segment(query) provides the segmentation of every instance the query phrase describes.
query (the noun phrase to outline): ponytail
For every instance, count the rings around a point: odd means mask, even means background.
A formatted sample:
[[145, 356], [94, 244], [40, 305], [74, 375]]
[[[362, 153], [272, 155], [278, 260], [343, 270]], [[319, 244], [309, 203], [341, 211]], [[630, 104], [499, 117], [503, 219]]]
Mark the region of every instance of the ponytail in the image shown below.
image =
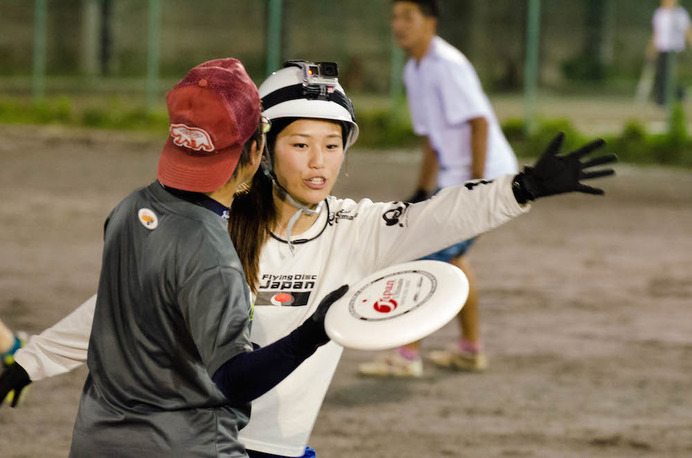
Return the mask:
[[257, 293], [259, 285], [259, 260], [262, 249], [270, 236], [271, 229], [276, 223], [277, 215], [273, 200], [273, 188], [271, 180], [260, 171], [254, 175], [250, 189], [247, 193], [237, 195], [234, 199], [231, 206], [228, 228], [231, 239], [234, 245], [252, 292]]

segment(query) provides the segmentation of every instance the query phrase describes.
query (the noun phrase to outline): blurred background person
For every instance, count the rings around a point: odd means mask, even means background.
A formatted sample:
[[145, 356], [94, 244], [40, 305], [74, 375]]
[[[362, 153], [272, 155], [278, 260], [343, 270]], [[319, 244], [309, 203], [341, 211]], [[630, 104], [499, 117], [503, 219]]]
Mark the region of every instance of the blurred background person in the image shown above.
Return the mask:
[[[462, 53], [437, 35], [439, 8], [436, 0], [401, 1], [393, 0], [391, 16], [391, 27], [395, 40], [408, 56], [404, 77], [409, 108], [415, 133], [424, 137], [423, 157], [416, 192], [406, 200], [412, 203], [427, 199], [441, 189], [476, 179], [494, 178], [504, 174], [517, 173], [517, 162], [513, 151], [503, 134], [494, 112], [472, 65]], [[482, 371], [488, 366], [480, 334], [478, 290], [470, 264], [465, 255], [475, 239], [469, 239], [423, 258], [451, 263], [463, 270], [469, 281], [469, 296], [458, 317], [462, 338], [448, 349], [430, 353], [430, 359], [438, 366], [449, 369], [465, 371]], [[360, 374], [376, 376], [421, 376], [423, 372], [422, 359], [419, 352], [420, 342], [415, 342], [378, 357], [376, 361], [360, 364]]]
[[677, 55], [684, 51], [687, 43], [692, 43], [692, 34], [690, 17], [686, 9], [679, 5], [678, 0], [661, 0], [661, 6], [655, 10], [652, 20], [652, 34], [647, 51], [647, 59], [657, 62], [654, 83], [654, 100], [660, 106], [664, 106], [672, 100], [682, 100], [684, 96], [684, 88], [678, 84], [675, 66]]

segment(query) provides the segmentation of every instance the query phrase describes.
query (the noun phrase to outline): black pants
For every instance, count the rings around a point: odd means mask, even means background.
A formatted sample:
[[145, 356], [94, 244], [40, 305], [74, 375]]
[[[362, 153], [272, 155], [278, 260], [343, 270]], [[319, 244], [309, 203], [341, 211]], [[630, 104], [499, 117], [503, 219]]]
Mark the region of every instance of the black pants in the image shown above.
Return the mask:
[[681, 101], [684, 97], [684, 91], [683, 87], [677, 84], [675, 70], [675, 60], [678, 54], [674, 52], [659, 52], [657, 57], [656, 68], [656, 73], [654, 83], [654, 94], [655, 102], [661, 106], [665, 106], [667, 97], [666, 91], [669, 77], [673, 79], [670, 90], [674, 92], [670, 96], [670, 100]]

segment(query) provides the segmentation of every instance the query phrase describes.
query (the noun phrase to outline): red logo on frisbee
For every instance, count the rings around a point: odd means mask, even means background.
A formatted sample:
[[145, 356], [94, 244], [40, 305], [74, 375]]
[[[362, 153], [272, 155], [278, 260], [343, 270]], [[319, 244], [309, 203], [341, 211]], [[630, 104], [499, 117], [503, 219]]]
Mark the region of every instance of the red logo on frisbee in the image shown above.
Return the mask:
[[392, 299], [382, 299], [374, 303], [373, 307], [377, 312], [384, 313], [389, 313], [396, 309], [398, 305], [396, 301]]
[[390, 280], [386, 282], [384, 291], [381, 298], [374, 303], [373, 307], [377, 312], [384, 313], [389, 313], [396, 309], [398, 305], [397, 301], [392, 297], [394, 296], [393, 291], [396, 284], [396, 280]]

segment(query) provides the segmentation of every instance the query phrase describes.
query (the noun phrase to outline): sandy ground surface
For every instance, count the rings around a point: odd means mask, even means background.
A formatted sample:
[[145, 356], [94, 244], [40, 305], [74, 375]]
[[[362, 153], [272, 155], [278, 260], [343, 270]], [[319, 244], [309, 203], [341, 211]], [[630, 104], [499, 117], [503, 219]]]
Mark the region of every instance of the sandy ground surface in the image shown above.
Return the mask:
[[[565, 196], [538, 202], [532, 212], [481, 238], [470, 254], [482, 293], [482, 329], [491, 366], [485, 374], [466, 375], [435, 370], [429, 363], [421, 380], [379, 380], [358, 378], [355, 366], [374, 354], [347, 350], [326, 399], [310, 443], [324, 457], [692, 457], [692, 171], [617, 165], [618, 177], [601, 181], [609, 194], [604, 198]], [[36, 332], [48, 327], [93, 293], [99, 277], [102, 223], [110, 208], [131, 190], [152, 180], [162, 141], [136, 135], [0, 125], [0, 317], [13, 328]], [[18, 409], [0, 408], [0, 457], [66, 457], [85, 369], [32, 385], [26, 402]], [[334, 194], [385, 200], [401, 198], [411, 191], [416, 173], [416, 155], [404, 152], [374, 153], [351, 151], [345, 176]], [[453, 322], [424, 341], [424, 351], [445, 346], [459, 335]]]

